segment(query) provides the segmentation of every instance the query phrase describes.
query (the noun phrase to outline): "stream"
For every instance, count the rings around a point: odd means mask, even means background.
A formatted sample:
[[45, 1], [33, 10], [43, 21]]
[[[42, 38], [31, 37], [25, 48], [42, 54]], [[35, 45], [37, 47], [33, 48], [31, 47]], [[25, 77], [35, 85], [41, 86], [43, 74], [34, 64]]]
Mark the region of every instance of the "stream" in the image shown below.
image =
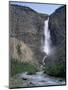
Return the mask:
[[39, 71], [41, 72], [36, 72], [36, 74], [32, 75], [34, 74], [31, 75], [26, 72], [18, 74], [18, 77], [22, 79], [24, 83], [23, 82], [23, 87], [37, 86], [42, 86], [55, 85], [64, 85], [65, 84], [65, 80], [61, 78], [59, 78], [53, 77], [43, 73], [43, 71]]

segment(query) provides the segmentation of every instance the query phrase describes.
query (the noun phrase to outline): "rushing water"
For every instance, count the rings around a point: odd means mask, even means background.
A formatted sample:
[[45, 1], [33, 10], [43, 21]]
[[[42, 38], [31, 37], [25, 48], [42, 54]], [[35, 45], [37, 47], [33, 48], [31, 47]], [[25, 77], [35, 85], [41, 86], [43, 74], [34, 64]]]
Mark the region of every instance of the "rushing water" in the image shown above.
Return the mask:
[[42, 36], [44, 36], [42, 44], [42, 49], [43, 47], [42, 52], [46, 53], [45, 54], [42, 60], [42, 65], [41, 66], [42, 68], [45, 64], [45, 62], [44, 62], [47, 57], [50, 53], [51, 49], [51, 40], [50, 31], [48, 27], [49, 17], [48, 19], [44, 21], [44, 35]]
[[50, 47], [51, 43], [50, 31], [48, 27], [48, 25], [49, 17], [48, 19], [44, 21], [44, 42], [43, 51], [48, 55], [50, 53], [51, 45]]
[[37, 73], [33, 75], [29, 75], [27, 72], [19, 74], [18, 76], [23, 79], [23, 83], [24, 82], [22, 87], [36, 86], [41, 86], [54, 85], [64, 85], [65, 83], [65, 81], [61, 78], [56, 78], [43, 73], [43, 71], [39, 72], [37, 72]]

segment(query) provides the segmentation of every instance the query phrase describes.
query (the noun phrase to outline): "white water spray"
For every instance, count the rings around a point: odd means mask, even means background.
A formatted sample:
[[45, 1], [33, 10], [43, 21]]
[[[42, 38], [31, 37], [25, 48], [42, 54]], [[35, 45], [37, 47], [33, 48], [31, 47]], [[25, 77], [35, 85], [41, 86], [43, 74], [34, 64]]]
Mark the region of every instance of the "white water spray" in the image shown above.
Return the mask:
[[50, 54], [51, 42], [50, 31], [48, 27], [48, 25], [49, 17], [48, 19], [44, 21], [44, 39], [45, 37], [44, 42], [43, 50], [48, 56]]
[[50, 31], [48, 27], [48, 25], [49, 17], [48, 19], [44, 21], [44, 38], [43, 43], [42, 47], [43, 45], [42, 49], [43, 47], [43, 53], [44, 51], [45, 55], [43, 58], [41, 68], [43, 68], [45, 64], [45, 59], [46, 59], [49, 54], [50, 56], [51, 46], [51, 42]]

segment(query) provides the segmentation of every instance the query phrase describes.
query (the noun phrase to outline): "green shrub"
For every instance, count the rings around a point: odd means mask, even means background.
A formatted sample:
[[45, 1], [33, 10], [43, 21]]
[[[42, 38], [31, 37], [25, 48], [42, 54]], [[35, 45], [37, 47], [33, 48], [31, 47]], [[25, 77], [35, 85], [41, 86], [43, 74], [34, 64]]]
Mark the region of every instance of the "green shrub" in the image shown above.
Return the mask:
[[24, 72], [28, 71], [26, 72], [33, 74], [37, 71], [37, 67], [35, 65], [28, 63], [24, 63], [18, 62], [18, 61], [13, 59], [12, 61], [11, 59], [11, 76], [12, 76], [18, 73]]
[[50, 67], [46, 67], [44, 70], [44, 73], [46, 73], [53, 76], [58, 77], [65, 77], [65, 66], [62, 64], [58, 64], [54, 65], [53, 66], [51, 65]]

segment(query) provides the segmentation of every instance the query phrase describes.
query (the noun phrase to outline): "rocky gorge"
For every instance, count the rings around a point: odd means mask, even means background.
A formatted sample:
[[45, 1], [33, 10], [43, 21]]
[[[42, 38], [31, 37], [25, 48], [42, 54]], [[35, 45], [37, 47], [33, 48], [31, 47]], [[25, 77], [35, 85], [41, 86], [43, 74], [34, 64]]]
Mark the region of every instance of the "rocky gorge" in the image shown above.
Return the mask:
[[[61, 7], [56, 10], [55, 11], [55, 12], [50, 15], [44, 14], [39, 13], [34, 10], [30, 8], [25, 6], [21, 6], [12, 4], [10, 4], [9, 9], [10, 13], [9, 14], [10, 18], [9, 26], [10, 24], [9, 37], [9, 50], [10, 68], [10, 87], [16, 87], [16, 86], [12, 84], [18, 84], [17, 87], [27, 87], [36, 86], [36, 84], [37, 82], [38, 83], [37, 86], [55, 85], [60, 85], [65, 84], [66, 74], [66, 39], [66, 7], [65, 5]], [[47, 47], [48, 45], [47, 41], [46, 43], [46, 38], [49, 42], [51, 39], [50, 47], [51, 49], [50, 54], [47, 54], [46, 50], [47, 49], [43, 50], [44, 42], [45, 40], [45, 46], [47, 42]], [[49, 32], [49, 34], [47, 30], [47, 34], [45, 37], [44, 32], [44, 25], [45, 27], [46, 28], [46, 25]], [[46, 36], [50, 35], [48, 36], [51, 36], [47, 38]], [[14, 78], [15, 74], [17, 76]], [[21, 83], [16, 83], [19, 81]], [[46, 34], [46, 29], [45, 30], [45, 34]], [[61, 78], [56, 78], [56, 77], [60, 77]], [[36, 83], [33, 83], [35, 80]], [[14, 82], [16, 81], [17, 79], [17, 82]], [[59, 79], [62, 78], [64, 79]], [[14, 79], [15, 81], [13, 82]], [[50, 82], [47, 81], [49, 80]], [[46, 22], [47, 20], [47, 24]], [[27, 84], [26, 82], [27, 80]], [[30, 83], [31, 81], [31, 85]], [[41, 73], [42, 72], [44, 73]]]

